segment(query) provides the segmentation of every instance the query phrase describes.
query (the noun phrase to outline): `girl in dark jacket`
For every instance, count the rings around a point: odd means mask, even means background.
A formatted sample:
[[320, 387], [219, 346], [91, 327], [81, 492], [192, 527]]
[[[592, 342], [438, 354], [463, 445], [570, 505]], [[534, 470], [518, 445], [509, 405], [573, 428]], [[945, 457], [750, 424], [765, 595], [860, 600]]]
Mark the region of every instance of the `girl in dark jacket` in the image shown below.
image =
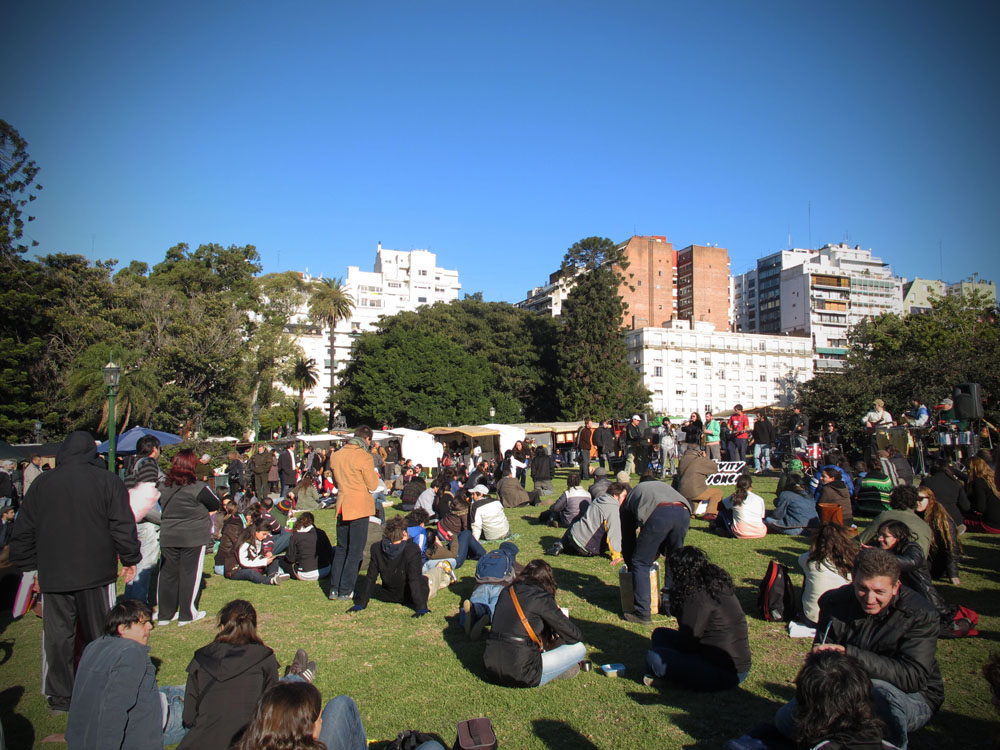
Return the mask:
[[196, 651], [187, 669], [188, 674], [184, 705], [183, 723], [189, 728], [178, 750], [225, 750], [230, 747], [235, 735], [249, 722], [257, 701], [266, 689], [278, 682], [278, 663], [272, 650], [265, 645], [257, 633], [257, 615], [253, 606], [245, 600], [236, 600], [225, 605], [219, 614], [219, 632], [212, 643]]
[[691, 413], [690, 419], [684, 428], [685, 432], [685, 443], [688, 445], [701, 445], [703, 429], [703, 423], [698, 413]]
[[285, 572], [300, 580], [316, 581], [329, 575], [332, 557], [332, 552], [330, 540], [324, 531], [315, 527], [315, 520], [313, 514], [307, 511], [297, 516], [292, 530], [288, 548], [283, 559], [279, 558], [279, 564]]
[[[878, 528], [876, 540], [881, 548], [892, 553], [896, 556], [901, 568], [900, 582], [920, 594], [937, 610], [941, 624], [941, 636], [959, 636], [968, 632], [968, 620], [963, 620], [957, 625], [955, 618], [958, 608], [945, 602], [933, 585], [928, 564], [922, 550], [906, 524], [900, 521], [887, 521]], [[955, 627], [964, 628], [965, 633], [955, 632]]]
[[673, 576], [669, 609], [678, 621], [678, 629], [656, 628], [651, 635], [651, 647], [646, 656], [647, 673], [642, 682], [648, 686], [657, 685], [662, 679], [678, 686], [700, 691], [716, 691], [735, 687], [746, 678], [750, 670], [751, 658], [745, 614], [735, 595], [732, 580], [728, 573], [710, 562], [702, 549], [687, 545], [670, 556], [670, 566]]
[[168, 625], [176, 614], [181, 626], [204, 618], [207, 612], [196, 610], [206, 547], [212, 543], [210, 514], [220, 509], [220, 501], [206, 483], [196, 479], [197, 458], [193, 450], [181, 450], [174, 456], [171, 468], [161, 488], [160, 504], [162, 509], [160, 531], [161, 563], [158, 586], [158, 625]]
[[965, 525], [970, 531], [1000, 534], [1000, 494], [996, 485], [994, 471], [983, 458], [975, 457], [969, 461], [968, 483], [966, 488], [971, 507], [971, 511]]
[[962, 552], [962, 546], [959, 540], [958, 530], [952, 518], [937, 500], [933, 491], [929, 487], [921, 485], [918, 489], [920, 499], [914, 510], [931, 528], [933, 535], [928, 560], [932, 578], [936, 580], [945, 578], [955, 585], [960, 585], [958, 562]]
[[[490, 635], [484, 654], [484, 663], [489, 678], [498, 684], [516, 687], [533, 687], [542, 685], [557, 677], [570, 678], [579, 672], [579, 662], [586, 657], [586, 647], [580, 642], [582, 633], [558, 607], [555, 600], [556, 586], [550, 565], [542, 560], [532, 560], [511, 585], [501, 593], [494, 611]], [[542, 645], [554, 643], [554, 636], [558, 636], [562, 644], [544, 650]]]

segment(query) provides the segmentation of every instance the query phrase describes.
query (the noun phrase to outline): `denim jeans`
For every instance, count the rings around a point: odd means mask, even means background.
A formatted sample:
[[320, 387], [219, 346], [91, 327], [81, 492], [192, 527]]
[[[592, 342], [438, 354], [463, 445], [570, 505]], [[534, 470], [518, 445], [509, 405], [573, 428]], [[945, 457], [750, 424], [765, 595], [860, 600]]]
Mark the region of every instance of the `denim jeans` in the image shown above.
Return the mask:
[[771, 468], [770, 463], [770, 456], [771, 446], [768, 444], [762, 444], [758, 443], [754, 445], [754, 456], [755, 468], [759, 471], [768, 470]]
[[369, 520], [367, 516], [349, 521], [338, 519], [337, 526], [337, 542], [334, 552], [330, 581], [330, 595], [346, 596], [352, 594], [358, 577], [361, 562], [367, 540]]
[[137, 526], [137, 533], [140, 544], [141, 560], [136, 567], [136, 574], [132, 581], [125, 585], [123, 597], [148, 602], [151, 582], [154, 571], [159, 562], [160, 551], [159, 538], [159, 525], [147, 522], [139, 522]]
[[273, 555], [279, 555], [286, 551], [289, 545], [291, 534], [286, 528], [281, 528], [277, 534], [272, 535], [273, 543]]
[[666, 628], [656, 628], [651, 635], [651, 646], [646, 657], [646, 668], [648, 673], [675, 683], [680, 686], [698, 691], [717, 691], [731, 688], [741, 683], [749, 673], [738, 673], [723, 669], [707, 660], [699, 653], [684, 650], [684, 646], [687, 642], [677, 630]]
[[[635, 613], [641, 617], [649, 617], [652, 592], [650, 591], [649, 574], [653, 564], [661, 554], [668, 558], [671, 553], [683, 547], [685, 538], [690, 524], [690, 514], [686, 507], [679, 505], [669, 505], [655, 508], [639, 531], [632, 557], [631, 568], [635, 607]], [[672, 577], [666, 559], [661, 569], [663, 574], [661, 586], [668, 589], [672, 586]]]
[[319, 740], [325, 744], [328, 750], [367, 750], [367, 739], [357, 704], [350, 697], [341, 695], [329, 701], [324, 708], [321, 715], [322, 723]]
[[182, 723], [182, 719], [186, 686], [181, 684], [176, 686], [163, 686], [158, 688], [161, 695], [161, 704], [164, 708], [165, 714], [163, 724], [164, 739], [163, 744], [167, 746], [179, 743], [187, 732]]
[[501, 584], [479, 584], [469, 597], [473, 610], [475, 620], [488, 613], [491, 620], [500, 595], [506, 587]]
[[[902, 750], [906, 750], [908, 742], [908, 732], [915, 731], [921, 728], [932, 718], [933, 711], [920, 693], [906, 693], [890, 683], [876, 679], [872, 680], [873, 699], [875, 714], [887, 724], [887, 740]], [[794, 716], [797, 705], [795, 698], [776, 712], [774, 723], [780, 732], [790, 738], [795, 736]]]
[[771, 518], [765, 517], [763, 521], [768, 530], [769, 533], [777, 533], [787, 535], [800, 535], [807, 531], [812, 531], [812, 529], [800, 527], [789, 528], [779, 524]]
[[566, 644], [542, 653], [542, 674], [540, 679], [539, 686], [543, 685], [555, 678], [586, 657], [586, 646], [581, 642], [573, 644]]
[[279, 571], [279, 562], [276, 558], [265, 568], [242, 568], [231, 575], [231, 580], [248, 581], [259, 584], [268, 584], [270, 581], [270, 577]]

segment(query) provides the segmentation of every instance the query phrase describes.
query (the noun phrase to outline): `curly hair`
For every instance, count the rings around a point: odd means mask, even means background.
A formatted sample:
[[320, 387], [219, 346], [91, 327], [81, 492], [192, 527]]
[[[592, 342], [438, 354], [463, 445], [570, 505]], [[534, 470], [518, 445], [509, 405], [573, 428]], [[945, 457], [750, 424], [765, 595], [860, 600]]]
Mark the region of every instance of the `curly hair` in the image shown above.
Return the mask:
[[843, 578], [850, 578], [858, 549], [854, 541], [840, 524], [832, 523], [824, 523], [818, 526], [812, 540], [807, 562], [820, 564], [826, 562], [833, 566]]
[[961, 554], [963, 547], [956, 534], [952, 533], [951, 528], [954, 523], [948, 513], [938, 501], [935, 494], [930, 487], [920, 486], [918, 492], [922, 498], [927, 499], [927, 505], [923, 511], [918, 513], [932, 529], [934, 538], [931, 546], [935, 547], [940, 544], [948, 551], [954, 554]]
[[326, 745], [313, 738], [314, 726], [322, 711], [322, 698], [318, 689], [309, 682], [278, 682], [264, 693], [258, 701], [252, 717], [235, 749], [244, 750], [326, 750]]
[[671, 554], [669, 561], [673, 582], [670, 592], [671, 614], [679, 616], [688, 597], [700, 590], [705, 592], [717, 602], [721, 601], [720, 596], [733, 593], [733, 582], [730, 574], [720, 567], [711, 563], [703, 549], [688, 545]]
[[870, 678], [856, 658], [837, 651], [815, 651], [809, 653], [796, 679], [796, 711], [794, 717], [798, 742], [801, 747], [812, 747], [823, 740], [837, 739], [846, 740], [882, 740], [884, 725], [873, 713], [873, 698]]
[[1000, 496], [995, 481], [995, 475], [993, 470], [986, 461], [978, 457], [974, 457], [969, 462], [967, 489], [971, 489], [976, 478], [982, 479], [996, 496]]

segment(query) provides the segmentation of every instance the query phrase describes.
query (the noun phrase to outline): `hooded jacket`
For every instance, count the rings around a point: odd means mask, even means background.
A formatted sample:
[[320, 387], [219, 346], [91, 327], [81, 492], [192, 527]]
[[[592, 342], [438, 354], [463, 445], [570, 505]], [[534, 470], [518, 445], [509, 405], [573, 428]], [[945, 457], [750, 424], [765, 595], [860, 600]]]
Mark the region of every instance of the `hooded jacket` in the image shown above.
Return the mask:
[[20, 509], [11, 543], [11, 563], [21, 571], [37, 570], [41, 593], [62, 593], [95, 588], [113, 583], [118, 575], [118, 559], [125, 566], [135, 565], [142, 559], [135, 522], [124, 483], [98, 459], [94, 439], [87, 431], [76, 431], [68, 436], [57, 453], [56, 468], [40, 475], [33, 483]]
[[214, 642], [197, 650], [187, 669], [188, 674], [183, 711], [183, 723], [190, 728], [179, 746], [179, 750], [228, 750], [236, 733], [240, 732], [250, 720], [256, 703], [265, 690], [278, 681], [278, 663], [270, 647], [254, 643], [243, 645]]
[[600, 555], [602, 543], [606, 540], [612, 559], [621, 558], [622, 540], [619, 503], [614, 497], [604, 494], [589, 504], [584, 512], [570, 527], [569, 533], [576, 544], [593, 555]]
[[426, 609], [429, 592], [428, 580], [422, 573], [421, 551], [417, 544], [410, 541], [405, 541], [395, 544], [384, 538], [383, 540], [372, 545], [370, 549], [370, 561], [365, 581], [355, 601], [358, 606], [366, 607], [370, 600], [377, 579], [381, 576], [385, 600], [402, 603], [408, 600], [416, 610]]
[[840, 480], [835, 480], [824, 485], [819, 497], [818, 502], [824, 504], [835, 504], [840, 506], [842, 510], [844, 528], [850, 526], [853, 522], [853, 514], [850, 496], [846, 484]]

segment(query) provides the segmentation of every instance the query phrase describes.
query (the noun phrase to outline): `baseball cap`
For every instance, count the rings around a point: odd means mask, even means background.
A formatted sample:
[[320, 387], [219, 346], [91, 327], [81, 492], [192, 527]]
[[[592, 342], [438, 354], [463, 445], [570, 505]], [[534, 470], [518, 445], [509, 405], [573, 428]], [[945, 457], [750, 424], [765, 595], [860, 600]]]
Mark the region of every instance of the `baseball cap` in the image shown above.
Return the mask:
[[483, 495], [489, 495], [489, 489], [485, 486], [481, 484], [478, 484], [472, 488], [471, 492]]
[[607, 469], [603, 467], [599, 467], [593, 472], [594, 476], [606, 476], [607, 474]]
[[632, 421], [638, 420], [641, 421], [641, 417], [637, 414], [634, 414], [631, 418]]

